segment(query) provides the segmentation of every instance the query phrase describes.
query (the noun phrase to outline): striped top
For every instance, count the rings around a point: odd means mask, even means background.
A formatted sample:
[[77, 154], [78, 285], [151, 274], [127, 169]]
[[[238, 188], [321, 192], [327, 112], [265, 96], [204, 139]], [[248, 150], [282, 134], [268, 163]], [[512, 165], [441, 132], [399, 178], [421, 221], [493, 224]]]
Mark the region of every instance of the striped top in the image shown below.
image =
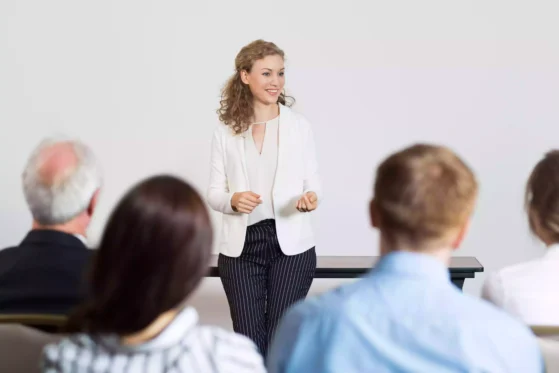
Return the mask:
[[58, 343], [46, 346], [42, 358], [42, 372], [47, 373], [164, 373], [192, 372], [203, 373], [265, 373], [264, 361], [252, 341], [245, 337], [216, 327], [198, 325], [198, 314], [193, 308], [187, 307], [154, 339], [139, 345], [121, 345], [117, 336], [92, 337], [85, 334], [78, 334], [64, 339]]

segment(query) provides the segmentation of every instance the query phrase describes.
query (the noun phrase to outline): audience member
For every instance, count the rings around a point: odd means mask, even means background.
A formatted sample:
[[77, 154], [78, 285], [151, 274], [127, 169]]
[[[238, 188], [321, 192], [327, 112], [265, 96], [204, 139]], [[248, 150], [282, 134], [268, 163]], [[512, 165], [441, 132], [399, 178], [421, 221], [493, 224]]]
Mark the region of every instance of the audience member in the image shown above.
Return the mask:
[[512, 373], [543, 372], [543, 364], [537, 341], [528, 328], [487, 302], [465, 295], [451, 283], [447, 266], [453, 252], [463, 240], [475, 203], [478, 187], [473, 173], [461, 159], [448, 149], [429, 145], [416, 145], [392, 155], [378, 167], [370, 211], [372, 225], [379, 229], [381, 258], [375, 269], [358, 281], [298, 304], [289, 311], [281, 322], [271, 347], [268, 363], [270, 373], [345, 372], [501, 372]]
[[538, 325], [559, 326], [559, 294], [556, 289], [559, 282], [559, 149], [548, 153], [534, 168], [527, 182], [525, 194], [525, 202], [530, 229], [533, 233], [547, 248], [545, 255], [538, 259], [504, 268], [488, 277], [482, 292], [484, 298], [495, 304], [529, 325]]
[[75, 373], [96, 371], [111, 372], [209, 372], [218, 373], [225, 372], [244, 373], [265, 371], [263, 360], [254, 343], [246, 337], [209, 326], [199, 326], [196, 310], [186, 304], [188, 299], [208, 270], [212, 247], [212, 228], [208, 212], [198, 193], [189, 184], [169, 176], [158, 176], [146, 180], [132, 188], [117, 205], [107, 223], [94, 263], [87, 299], [69, 319], [68, 332], [79, 332], [59, 343], [46, 346], [43, 361], [44, 372], [71, 372]]
[[83, 299], [83, 272], [90, 261], [91, 251], [86, 246], [86, 231], [94, 212], [101, 181], [100, 171], [93, 153], [88, 147], [77, 141], [44, 140], [34, 151], [28, 161], [23, 174], [23, 191], [33, 219], [32, 228], [20, 244], [0, 251], [0, 313], [42, 313], [65, 314]]

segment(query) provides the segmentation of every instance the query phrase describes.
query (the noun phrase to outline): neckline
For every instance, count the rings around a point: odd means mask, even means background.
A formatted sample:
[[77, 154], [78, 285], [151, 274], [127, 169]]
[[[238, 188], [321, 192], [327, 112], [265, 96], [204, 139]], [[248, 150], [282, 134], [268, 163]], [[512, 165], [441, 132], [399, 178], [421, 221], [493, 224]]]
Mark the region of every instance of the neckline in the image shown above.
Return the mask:
[[[249, 132], [248, 139], [251, 145], [259, 158], [263, 156], [266, 146], [267, 139], [269, 136], [268, 132], [275, 129], [276, 133], [279, 131], [279, 115], [274, 118], [266, 122], [260, 122], [265, 124], [264, 130], [263, 128], [264, 133], [262, 141], [262, 146], [259, 152], [258, 148], [253, 135], [253, 129], [252, 125], [256, 123], [250, 125], [248, 131]], [[272, 126], [270, 129], [268, 125]]]
[[119, 336], [113, 335], [100, 336], [102, 343], [114, 349], [129, 352], [143, 352], [152, 350], [172, 347], [180, 342], [188, 332], [196, 326], [198, 322], [198, 314], [194, 308], [186, 305], [175, 317], [157, 336], [152, 339], [140, 344], [132, 345], [123, 344]]
[[278, 120], [280, 115], [278, 114], [277, 116], [273, 118], [266, 121], [255, 122], [250, 124], [250, 128], [252, 125], [259, 124], [267, 124], [273, 121], [274, 121]]

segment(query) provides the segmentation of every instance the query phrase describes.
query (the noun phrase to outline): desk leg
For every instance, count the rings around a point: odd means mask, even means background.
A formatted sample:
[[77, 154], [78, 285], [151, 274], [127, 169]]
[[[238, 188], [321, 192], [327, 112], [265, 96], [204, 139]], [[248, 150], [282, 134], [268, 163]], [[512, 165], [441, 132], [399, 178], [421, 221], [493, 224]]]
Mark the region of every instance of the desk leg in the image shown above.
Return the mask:
[[451, 280], [455, 286], [456, 286], [461, 290], [463, 290], [463, 287], [465, 279], [463, 278], [451, 278]]

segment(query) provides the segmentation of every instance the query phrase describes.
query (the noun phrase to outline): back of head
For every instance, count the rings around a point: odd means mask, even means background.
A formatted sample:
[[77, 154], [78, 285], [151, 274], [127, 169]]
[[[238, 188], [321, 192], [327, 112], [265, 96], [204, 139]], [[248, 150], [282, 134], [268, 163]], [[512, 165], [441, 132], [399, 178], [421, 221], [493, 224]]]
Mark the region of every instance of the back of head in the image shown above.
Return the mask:
[[122, 198], [113, 211], [107, 223], [96, 257], [90, 281], [89, 298], [69, 321], [69, 331], [83, 330], [92, 333], [113, 333], [123, 336], [143, 330], [161, 314], [178, 307], [187, 299], [208, 270], [212, 244], [212, 228], [208, 212], [199, 194], [187, 183], [171, 176], [156, 176], [143, 181], [136, 185]]
[[547, 153], [543, 159], [539, 161], [533, 170], [527, 182], [525, 196], [525, 202], [529, 220], [530, 227], [533, 233], [548, 245], [554, 243], [559, 243], [559, 150], [554, 150]]
[[94, 195], [101, 185], [101, 172], [93, 152], [85, 145], [79, 141], [56, 140], [49, 139], [42, 142], [36, 147], [27, 162], [22, 177], [24, 194], [34, 220], [41, 226], [51, 226], [65, 224], [87, 210]]
[[465, 163], [449, 149], [439, 146], [420, 144], [409, 147], [390, 156], [378, 167], [374, 188], [373, 217], [381, 231], [383, 239], [391, 249], [404, 248], [414, 250], [427, 250], [448, 247], [467, 224], [474, 208], [478, 187], [473, 173]]

